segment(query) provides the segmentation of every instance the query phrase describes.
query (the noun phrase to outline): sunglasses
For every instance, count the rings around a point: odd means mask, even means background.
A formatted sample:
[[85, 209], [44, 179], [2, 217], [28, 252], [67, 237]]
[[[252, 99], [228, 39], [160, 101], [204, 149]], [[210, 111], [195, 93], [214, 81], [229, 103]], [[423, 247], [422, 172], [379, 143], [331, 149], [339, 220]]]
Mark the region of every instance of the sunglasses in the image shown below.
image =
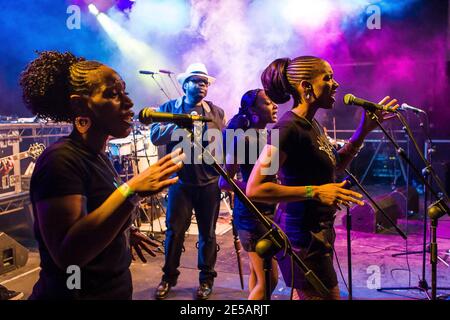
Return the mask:
[[203, 84], [207, 86], [208, 84], [209, 86], [209, 84], [208, 80], [201, 78], [191, 78], [193, 79], [189, 79], [188, 81], [193, 83], [196, 84]]

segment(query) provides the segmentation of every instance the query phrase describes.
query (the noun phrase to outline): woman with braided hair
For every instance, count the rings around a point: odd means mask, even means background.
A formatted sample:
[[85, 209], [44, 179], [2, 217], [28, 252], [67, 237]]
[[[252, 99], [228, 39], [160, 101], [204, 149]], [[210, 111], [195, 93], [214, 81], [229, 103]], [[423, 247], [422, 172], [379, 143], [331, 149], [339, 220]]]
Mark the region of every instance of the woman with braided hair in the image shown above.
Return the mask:
[[[346, 182], [335, 183], [336, 172], [342, 171], [350, 162], [358, 152], [366, 135], [377, 126], [367, 114], [363, 114], [359, 126], [347, 144], [337, 152], [332, 146], [322, 128], [314, 118], [318, 108], [331, 109], [335, 101], [335, 94], [339, 84], [334, 80], [332, 68], [327, 61], [313, 56], [301, 56], [294, 59], [285, 58], [274, 60], [263, 72], [261, 78], [262, 84], [268, 95], [275, 103], [284, 103], [293, 98], [293, 108], [284, 114], [271, 131], [278, 130], [279, 136], [278, 144], [274, 140], [266, 146], [254, 167], [248, 182], [246, 191], [248, 196], [255, 201], [279, 203], [274, 220], [288, 236], [294, 250], [305, 263], [313, 271], [329, 290], [329, 296], [323, 297], [307, 282], [303, 273], [296, 265], [291, 270], [291, 259], [279, 253], [278, 262], [286, 284], [294, 287], [294, 299], [339, 299], [340, 295], [336, 273], [333, 266], [333, 249], [335, 234], [333, 225], [336, 211], [339, 205], [348, 206], [352, 203], [362, 205], [361, 194], [344, 188]], [[273, 177], [262, 174], [264, 166], [274, 161], [279, 161], [278, 177], [281, 183], [273, 183]], [[385, 97], [380, 103], [390, 107], [397, 103], [395, 99], [389, 101], [390, 97]], [[380, 121], [388, 119], [387, 114], [378, 113]]]
[[[239, 188], [245, 191], [247, 182], [258, 154], [267, 141], [267, 124], [276, 122], [278, 107], [266, 94], [263, 89], [254, 89], [246, 92], [241, 99], [241, 106], [238, 113], [230, 119], [226, 129], [233, 129], [236, 136], [233, 141], [233, 148], [226, 149], [226, 162], [225, 169], [230, 177], [234, 177], [237, 172], [241, 172], [242, 180], [234, 180]], [[240, 201], [238, 197], [234, 197], [233, 223], [237, 231], [244, 250], [248, 252], [250, 272], [249, 281], [249, 300], [263, 300], [266, 288], [263, 260], [256, 252], [256, 245], [258, 241], [268, 230], [260, 220]], [[276, 262], [273, 258], [271, 273], [271, 290], [275, 290], [278, 280], [278, 267]], [[256, 205], [261, 213], [273, 218], [275, 206], [271, 204], [260, 204]], [[231, 190], [226, 180], [222, 176], [218, 182], [222, 189]], [[244, 154], [238, 154], [239, 144], [245, 144]]]
[[38, 160], [31, 179], [30, 194], [35, 220], [35, 233], [39, 248], [41, 263], [40, 277], [34, 287], [30, 299], [132, 299], [132, 284], [129, 266], [133, 257], [130, 247], [134, 249], [140, 258], [145, 262], [142, 250], [154, 255], [149, 245], [154, 245], [148, 238], [136, 231], [131, 231], [132, 215], [140, 197], [155, 193], [176, 182], [177, 178], [168, 178], [181, 167], [183, 156], [178, 150], [163, 158], [143, 172], [123, 183], [104, 152], [109, 137], [123, 138], [129, 135], [133, 119], [132, 102], [125, 91], [125, 84], [118, 74], [106, 65], [76, 57], [72, 54], [45, 50], [27, 66], [20, 78], [25, 105], [40, 118], [73, 123], [73, 132], [68, 136], [60, 139], [45, 150]]

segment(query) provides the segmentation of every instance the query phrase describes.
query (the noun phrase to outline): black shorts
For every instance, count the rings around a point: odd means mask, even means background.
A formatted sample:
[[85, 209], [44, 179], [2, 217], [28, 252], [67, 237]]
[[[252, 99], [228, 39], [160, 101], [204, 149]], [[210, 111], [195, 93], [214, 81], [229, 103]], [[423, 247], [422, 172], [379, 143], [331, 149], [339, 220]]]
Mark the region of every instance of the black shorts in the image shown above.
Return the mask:
[[261, 238], [268, 230], [261, 222], [257, 222], [253, 228], [252, 227], [253, 230], [238, 229], [238, 235], [240, 239], [242, 246], [246, 252], [255, 252], [256, 245], [257, 243]]

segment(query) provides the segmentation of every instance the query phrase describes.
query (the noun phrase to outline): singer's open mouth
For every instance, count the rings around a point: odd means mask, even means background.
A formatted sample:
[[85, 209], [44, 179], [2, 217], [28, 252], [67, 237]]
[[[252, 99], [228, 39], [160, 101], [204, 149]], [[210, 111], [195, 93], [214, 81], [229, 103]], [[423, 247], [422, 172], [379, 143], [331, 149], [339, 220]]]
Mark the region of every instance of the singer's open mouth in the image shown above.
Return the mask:
[[336, 92], [337, 91], [332, 91], [330, 95], [331, 98], [335, 101], [336, 101], [336, 96], [335, 98]]
[[131, 125], [133, 121], [134, 113], [135, 112], [127, 112], [122, 119], [126, 123]]

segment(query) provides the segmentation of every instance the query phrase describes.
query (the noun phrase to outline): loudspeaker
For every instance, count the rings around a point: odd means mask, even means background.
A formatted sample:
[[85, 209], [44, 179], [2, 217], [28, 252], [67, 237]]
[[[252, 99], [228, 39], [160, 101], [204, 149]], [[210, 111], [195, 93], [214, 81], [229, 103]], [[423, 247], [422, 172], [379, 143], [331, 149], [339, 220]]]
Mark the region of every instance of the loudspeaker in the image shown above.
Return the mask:
[[24, 266], [28, 259], [28, 250], [16, 241], [4, 233], [4, 232], [0, 232], [0, 274], [2, 274]]
[[[351, 208], [350, 212], [352, 216], [351, 218], [352, 224], [352, 230], [373, 233], [381, 233], [389, 230], [392, 226], [382, 213], [379, 212], [371, 203], [364, 199], [364, 205]], [[389, 195], [383, 195], [373, 198], [377, 203], [391, 219], [396, 224], [398, 213], [400, 209], [395, 199]], [[346, 214], [342, 218], [342, 222], [343, 226], [346, 226]]]
[[[432, 164], [434, 170], [442, 182], [444, 188], [447, 194], [450, 195], [450, 140], [440, 140], [434, 139], [433, 141]], [[435, 181], [433, 179], [433, 185], [437, 190], [439, 189]], [[430, 146], [427, 144], [425, 144], [425, 148], [428, 148]]]
[[399, 207], [399, 211], [397, 217], [400, 218], [404, 218], [407, 214], [406, 210], [409, 210], [408, 216], [412, 216], [410, 215], [419, 213], [419, 195], [416, 189], [413, 187], [406, 188], [406, 186], [395, 189], [392, 193], [388, 194], [395, 199]]
[[445, 169], [445, 188], [447, 195], [450, 195], [450, 162], [446, 162], [444, 165]]

